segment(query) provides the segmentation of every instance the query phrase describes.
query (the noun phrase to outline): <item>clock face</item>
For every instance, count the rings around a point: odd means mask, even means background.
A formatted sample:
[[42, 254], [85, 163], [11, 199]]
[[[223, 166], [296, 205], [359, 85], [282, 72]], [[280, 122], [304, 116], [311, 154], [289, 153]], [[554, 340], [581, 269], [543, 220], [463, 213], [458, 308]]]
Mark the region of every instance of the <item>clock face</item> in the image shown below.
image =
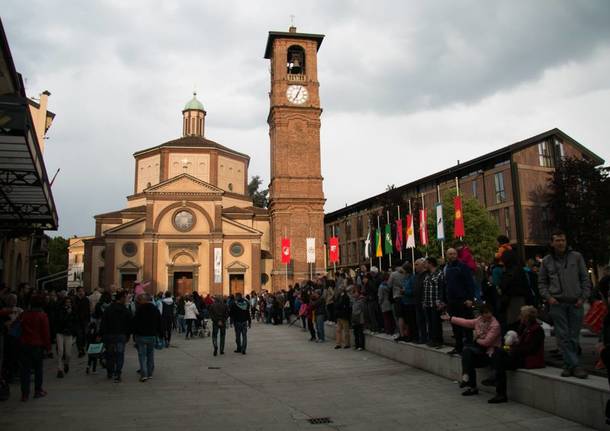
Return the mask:
[[302, 104], [306, 102], [308, 98], [308, 92], [305, 86], [298, 85], [289, 85], [287, 89], [286, 94], [288, 101], [294, 104]]
[[188, 231], [192, 228], [194, 223], [193, 216], [190, 212], [186, 211], [179, 211], [174, 217], [174, 224], [178, 230], [183, 231]]

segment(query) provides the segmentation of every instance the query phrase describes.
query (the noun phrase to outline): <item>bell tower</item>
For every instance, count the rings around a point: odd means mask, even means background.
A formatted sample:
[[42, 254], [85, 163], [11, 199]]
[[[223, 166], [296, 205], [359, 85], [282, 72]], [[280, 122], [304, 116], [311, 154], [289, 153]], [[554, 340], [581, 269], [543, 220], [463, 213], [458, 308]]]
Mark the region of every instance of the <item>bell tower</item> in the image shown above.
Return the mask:
[[[275, 292], [286, 287], [287, 277], [290, 285], [307, 279], [311, 276], [324, 271], [324, 208], [323, 179], [321, 174], [320, 138], [321, 112], [317, 71], [317, 52], [325, 35], [299, 33], [291, 26], [288, 32], [269, 32], [264, 58], [271, 60], [271, 76], [270, 107], [268, 118], [271, 152], [271, 176], [269, 206], [271, 218], [271, 234], [273, 261], [272, 288]], [[286, 278], [286, 265], [281, 262], [281, 241], [284, 236], [291, 240], [291, 262], [288, 266], [288, 275]], [[307, 249], [306, 240], [310, 237], [315, 238], [315, 264], [307, 264]]]

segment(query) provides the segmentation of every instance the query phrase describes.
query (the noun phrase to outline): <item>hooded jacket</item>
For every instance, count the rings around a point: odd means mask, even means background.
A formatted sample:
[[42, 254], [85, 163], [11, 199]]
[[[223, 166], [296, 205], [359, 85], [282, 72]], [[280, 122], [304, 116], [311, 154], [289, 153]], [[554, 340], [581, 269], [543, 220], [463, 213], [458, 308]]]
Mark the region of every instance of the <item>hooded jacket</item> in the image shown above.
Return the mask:
[[131, 314], [125, 305], [117, 302], [114, 302], [106, 309], [102, 318], [100, 333], [102, 336], [107, 335], [124, 335], [128, 338], [131, 331]]
[[247, 300], [241, 298], [232, 302], [230, 308], [230, 314], [233, 322], [240, 323], [247, 322], [251, 325], [251, 319], [250, 306]]
[[542, 261], [540, 268], [538, 279], [538, 285], [541, 296], [547, 300], [552, 297], [560, 302], [575, 303], [580, 299], [584, 301], [588, 299], [590, 295], [590, 283], [587, 269], [582, 255], [575, 251], [568, 249], [563, 256], [559, 256], [553, 253], [546, 256]]

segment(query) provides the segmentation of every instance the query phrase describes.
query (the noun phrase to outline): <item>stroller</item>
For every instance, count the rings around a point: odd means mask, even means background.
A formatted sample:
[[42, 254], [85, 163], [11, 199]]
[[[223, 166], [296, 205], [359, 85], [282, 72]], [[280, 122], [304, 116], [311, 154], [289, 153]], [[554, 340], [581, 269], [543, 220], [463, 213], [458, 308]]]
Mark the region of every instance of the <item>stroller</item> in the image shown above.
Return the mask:
[[195, 336], [198, 336], [199, 338], [203, 338], [207, 336], [209, 337], [211, 334], [207, 327], [207, 320], [209, 319], [209, 315], [208, 310], [204, 308], [200, 314], [199, 314], [195, 323]]

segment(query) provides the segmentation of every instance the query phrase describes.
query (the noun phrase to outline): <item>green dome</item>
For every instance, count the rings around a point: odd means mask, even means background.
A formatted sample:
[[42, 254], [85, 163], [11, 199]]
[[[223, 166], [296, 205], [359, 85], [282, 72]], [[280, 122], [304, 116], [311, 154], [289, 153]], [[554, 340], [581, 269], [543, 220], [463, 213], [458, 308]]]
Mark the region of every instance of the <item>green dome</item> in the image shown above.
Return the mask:
[[183, 111], [190, 110], [197, 110], [204, 111], [204, 107], [202, 103], [198, 100], [196, 96], [196, 93], [197, 92], [193, 93], [193, 98], [188, 102], [186, 104], [183, 110]]

